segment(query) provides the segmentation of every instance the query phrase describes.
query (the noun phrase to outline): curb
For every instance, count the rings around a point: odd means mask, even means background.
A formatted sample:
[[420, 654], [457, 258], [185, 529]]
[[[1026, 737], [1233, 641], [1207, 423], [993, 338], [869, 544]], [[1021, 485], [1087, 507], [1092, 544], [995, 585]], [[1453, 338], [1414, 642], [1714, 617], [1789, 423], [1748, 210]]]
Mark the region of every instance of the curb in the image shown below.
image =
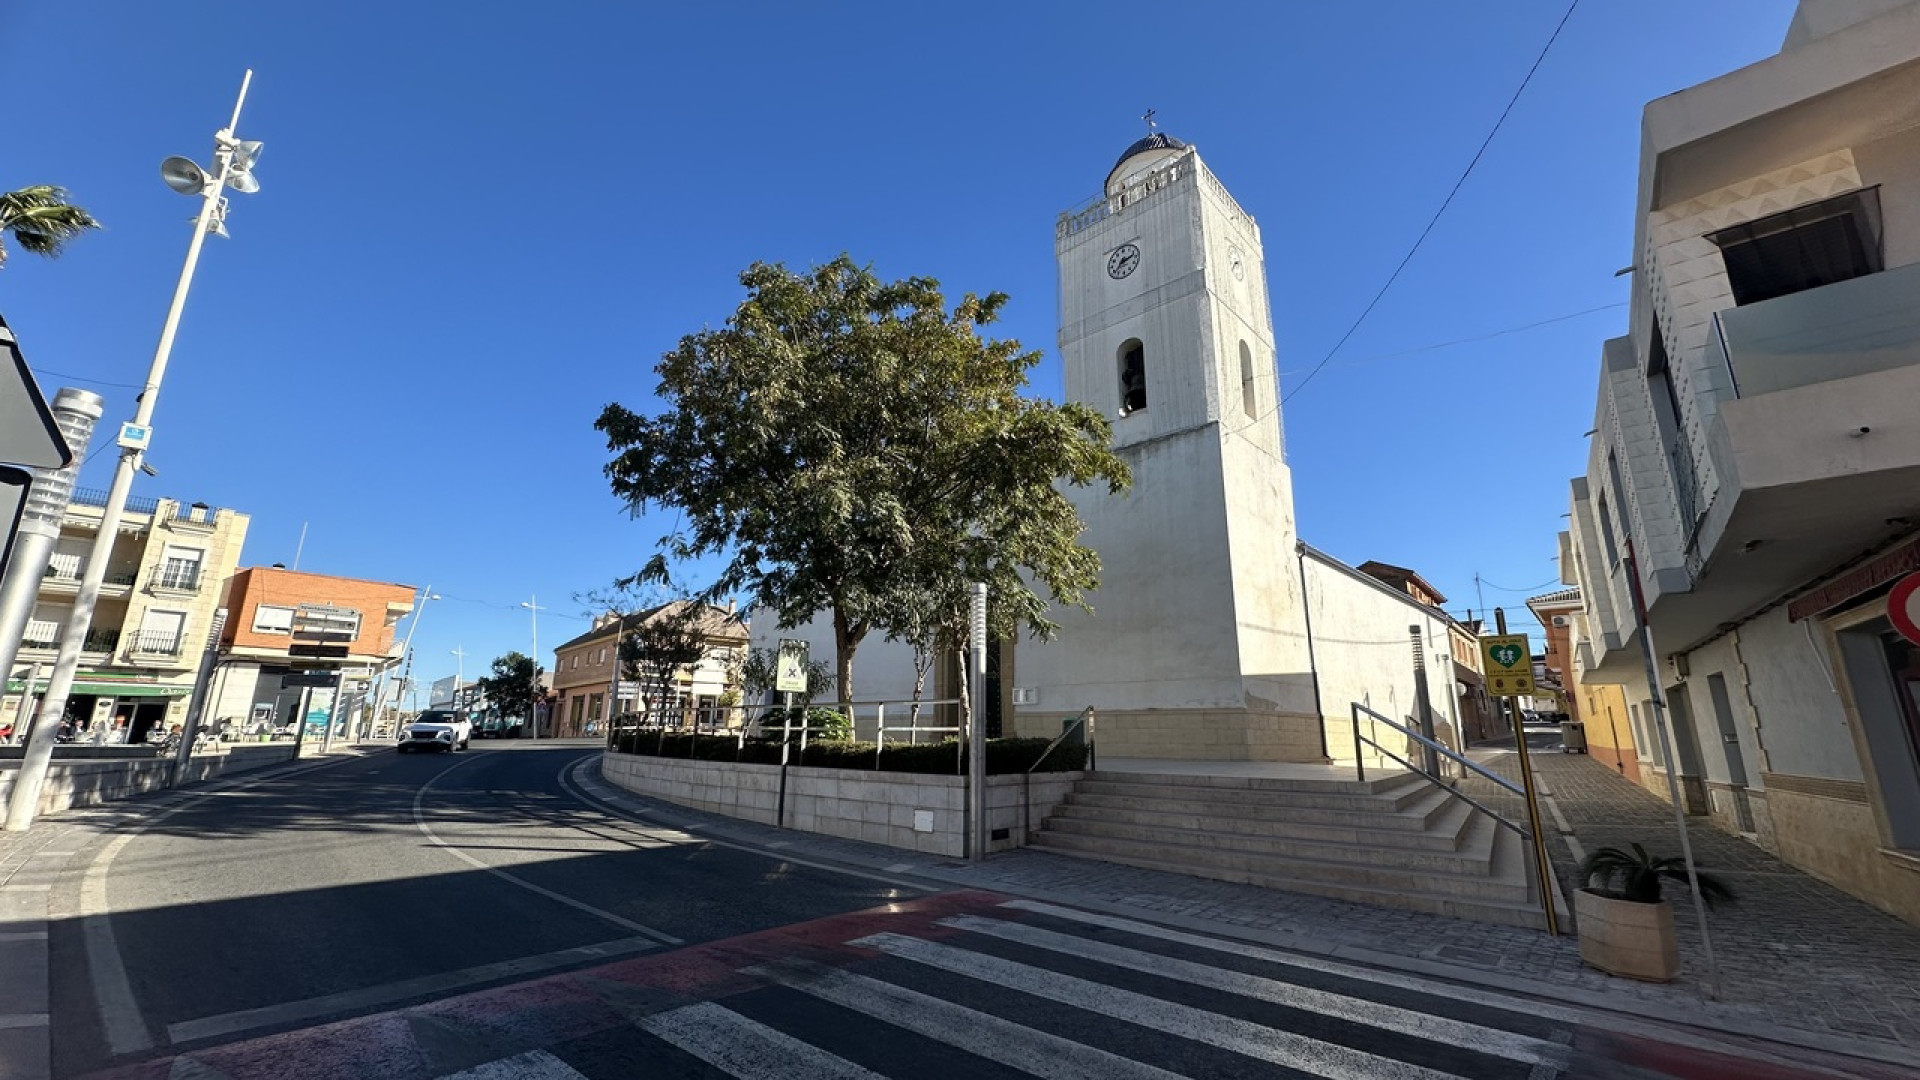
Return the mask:
[[[1616, 992], [1589, 990], [1378, 951], [1346, 943], [1276, 933], [1229, 923], [1138, 908], [1003, 880], [987, 887], [925, 864], [924, 854], [901, 851], [895, 861], [880, 855], [866, 861], [808, 851], [810, 834], [785, 829], [777, 848], [746, 830], [691, 816], [699, 812], [621, 788], [599, 774], [597, 758], [588, 757], [568, 768], [574, 787], [605, 810], [714, 839], [781, 859], [802, 855], [816, 865], [933, 889], [982, 888], [1294, 953], [1342, 961], [1352, 965], [1493, 990], [1510, 997], [1556, 1003], [1604, 1014], [1588, 1022], [1618, 1031], [1635, 1031], [1666, 1042], [1702, 1044], [1718, 1052], [1764, 1061], [1773, 1060], [1751, 1044], [1758, 1041], [1920, 1070], [1920, 1053], [1902, 1046], [1779, 1026], [1718, 1008], [1679, 1001], [1654, 1003]], [[1739, 1039], [1735, 1046], [1714, 1037]]]

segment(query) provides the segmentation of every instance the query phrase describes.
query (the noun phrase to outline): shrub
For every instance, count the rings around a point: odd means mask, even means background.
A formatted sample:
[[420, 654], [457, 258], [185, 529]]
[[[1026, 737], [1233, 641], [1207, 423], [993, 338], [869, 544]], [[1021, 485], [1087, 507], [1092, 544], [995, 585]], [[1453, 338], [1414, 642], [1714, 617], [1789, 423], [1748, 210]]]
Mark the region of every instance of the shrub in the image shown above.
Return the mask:
[[[626, 732], [615, 738], [614, 749], [619, 752], [682, 759], [769, 764], [779, 764], [781, 753], [779, 729], [769, 727], [765, 736], [742, 741], [733, 736], [680, 733]], [[965, 758], [951, 738], [935, 744], [888, 744], [878, 752], [879, 771], [947, 775], [965, 772]], [[797, 739], [788, 763], [812, 767], [872, 771], [876, 768], [876, 743], [812, 738], [801, 752]], [[1038, 737], [988, 740], [986, 767], [989, 775], [1026, 773], [1050, 741]], [[1063, 743], [1039, 766], [1042, 773], [1084, 769], [1087, 755], [1084, 747]]]

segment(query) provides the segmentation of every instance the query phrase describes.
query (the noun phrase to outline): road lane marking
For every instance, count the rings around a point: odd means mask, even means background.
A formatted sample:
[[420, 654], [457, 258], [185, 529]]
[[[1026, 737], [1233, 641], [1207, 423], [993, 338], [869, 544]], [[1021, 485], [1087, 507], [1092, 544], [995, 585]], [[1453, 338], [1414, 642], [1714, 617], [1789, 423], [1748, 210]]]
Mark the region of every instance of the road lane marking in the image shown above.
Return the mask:
[[330, 1015], [364, 1011], [403, 1000], [445, 994], [481, 984], [534, 975], [579, 964], [601, 962], [660, 948], [660, 942], [647, 937], [633, 937], [504, 961], [296, 1001], [216, 1015], [170, 1024], [167, 1030], [170, 1043], [180, 1044], [307, 1021]]
[[1181, 1075], [887, 982], [803, 961], [790, 961], [745, 970], [809, 995], [1046, 1080], [1181, 1080]]
[[467, 764], [485, 758], [470, 758], [436, 774], [418, 789], [413, 800], [413, 815], [416, 826], [434, 845], [474, 867], [480, 869], [527, 890], [624, 928], [660, 943], [672, 945], [684, 944], [683, 939], [614, 914], [539, 885], [476, 858], [439, 837], [428, 824], [424, 810], [424, 800], [427, 793], [442, 778]]
[[702, 1002], [643, 1018], [637, 1023], [646, 1031], [740, 1080], [888, 1080], [882, 1075], [718, 1005]]
[[436, 1080], [589, 1080], [586, 1076], [545, 1050], [534, 1050], [436, 1078]]
[[1565, 1045], [1494, 1028], [1222, 968], [1051, 931], [1043, 928], [968, 915], [956, 915], [937, 920], [937, 925], [969, 931], [1020, 944], [1200, 986], [1213, 988], [1382, 1030], [1392, 1031], [1429, 1041], [1465, 1047], [1520, 1062], [1565, 1068], [1570, 1055]]
[[1460, 1080], [1453, 1074], [1135, 992], [1020, 963], [891, 933], [881, 933], [850, 942], [955, 974], [1074, 1007], [1331, 1080]]
[[[152, 1036], [136, 1001], [114, 931], [106, 891], [106, 878], [114, 857], [143, 830], [138, 827], [113, 839], [89, 865], [84, 875], [80, 889], [81, 927], [93, 994], [109, 1050], [116, 1056], [145, 1051], [153, 1046]], [[148, 820], [156, 823], [163, 814]]]
[[0, 1014], [0, 1029], [7, 1029], [31, 1027], [47, 1027], [50, 1022], [50, 1014], [43, 1012], [37, 1013]]

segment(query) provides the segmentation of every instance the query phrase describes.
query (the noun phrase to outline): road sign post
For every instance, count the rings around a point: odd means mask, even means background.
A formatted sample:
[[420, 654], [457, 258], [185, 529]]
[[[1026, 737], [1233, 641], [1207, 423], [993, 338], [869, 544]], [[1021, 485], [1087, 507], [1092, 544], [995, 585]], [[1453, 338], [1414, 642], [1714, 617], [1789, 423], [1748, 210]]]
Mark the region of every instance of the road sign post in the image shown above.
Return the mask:
[[1549, 934], [1557, 936], [1558, 930], [1551, 861], [1541, 822], [1537, 792], [1519, 702], [1520, 695], [1533, 693], [1531, 656], [1526, 635], [1508, 635], [1504, 609], [1495, 608], [1497, 635], [1482, 638], [1482, 650], [1488, 684], [1498, 695], [1507, 697], [1521, 770], [1524, 794], [1533, 844], [1537, 877]]

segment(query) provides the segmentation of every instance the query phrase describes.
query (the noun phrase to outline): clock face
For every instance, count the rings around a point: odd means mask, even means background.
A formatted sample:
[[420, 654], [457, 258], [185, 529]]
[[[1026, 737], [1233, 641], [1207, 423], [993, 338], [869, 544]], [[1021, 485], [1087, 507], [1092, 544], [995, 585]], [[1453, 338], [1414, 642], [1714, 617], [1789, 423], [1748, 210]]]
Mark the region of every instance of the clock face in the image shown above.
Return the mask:
[[1111, 277], [1117, 280], [1126, 278], [1137, 268], [1140, 258], [1140, 249], [1131, 242], [1114, 249], [1107, 262], [1107, 271]]
[[1237, 280], [1244, 280], [1245, 270], [1242, 254], [1237, 248], [1230, 248], [1230, 266], [1233, 277]]

